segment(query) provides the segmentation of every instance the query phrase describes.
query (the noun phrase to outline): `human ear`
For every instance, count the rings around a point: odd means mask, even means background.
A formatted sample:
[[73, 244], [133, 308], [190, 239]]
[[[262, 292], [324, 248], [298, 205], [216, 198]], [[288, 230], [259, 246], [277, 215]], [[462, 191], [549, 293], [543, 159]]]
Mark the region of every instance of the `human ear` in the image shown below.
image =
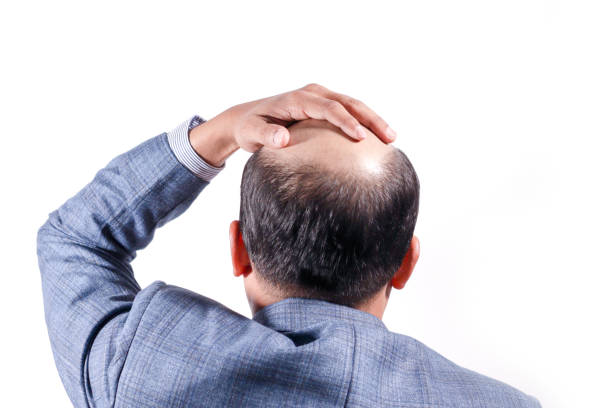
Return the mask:
[[410, 277], [418, 260], [420, 253], [420, 243], [419, 239], [414, 235], [411, 241], [410, 246], [403, 259], [402, 263], [400, 267], [391, 280], [391, 283], [394, 288], [399, 290], [403, 288]]
[[230, 223], [229, 233], [230, 249], [234, 276], [238, 277], [242, 275], [242, 276], [246, 277], [252, 270], [250, 259], [247, 252], [246, 247], [243, 241], [239, 221], [235, 220]]

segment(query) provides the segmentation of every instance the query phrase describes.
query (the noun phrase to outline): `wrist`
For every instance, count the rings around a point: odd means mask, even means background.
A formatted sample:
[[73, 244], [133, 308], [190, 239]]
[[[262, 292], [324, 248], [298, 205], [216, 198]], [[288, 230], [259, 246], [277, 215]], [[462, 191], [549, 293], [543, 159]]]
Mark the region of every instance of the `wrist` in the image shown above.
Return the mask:
[[228, 157], [240, 148], [229, 131], [228, 127], [225, 123], [225, 118], [220, 114], [205, 122], [193, 128], [189, 133], [189, 141], [195, 152], [203, 159], [212, 166], [219, 167], [223, 166]]

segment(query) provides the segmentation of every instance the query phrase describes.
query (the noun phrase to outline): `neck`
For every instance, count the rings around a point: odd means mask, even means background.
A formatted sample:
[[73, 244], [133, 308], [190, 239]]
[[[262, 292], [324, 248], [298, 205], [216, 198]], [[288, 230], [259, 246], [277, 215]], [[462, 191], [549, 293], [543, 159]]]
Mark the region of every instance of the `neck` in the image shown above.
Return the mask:
[[[383, 288], [371, 298], [367, 301], [354, 307], [356, 309], [369, 313], [382, 320], [383, 315], [387, 305], [392, 285], [390, 283], [385, 287]], [[254, 315], [261, 309], [269, 305], [285, 299], [286, 298], [265, 290], [259, 290], [255, 296], [247, 296], [252, 313]]]
[[382, 320], [383, 315], [385, 310], [388, 303], [389, 298], [392, 285], [390, 283], [370, 299], [362, 305], [359, 305], [354, 308], [371, 314]]

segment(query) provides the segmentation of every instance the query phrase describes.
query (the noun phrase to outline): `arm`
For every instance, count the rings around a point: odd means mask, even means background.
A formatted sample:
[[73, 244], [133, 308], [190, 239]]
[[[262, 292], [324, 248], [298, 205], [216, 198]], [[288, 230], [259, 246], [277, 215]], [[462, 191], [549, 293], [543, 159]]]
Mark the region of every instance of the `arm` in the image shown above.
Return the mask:
[[38, 232], [37, 249], [41, 274], [46, 320], [52, 348], [60, 376], [74, 405], [85, 406], [83, 399], [83, 368], [86, 355], [93, 338], [102, 326], [129, 311], [140, 288], [134, 276], [130, 262], [136, 257], [136, 251], [145, 247], [152, 240], [155, 230], [185, 211], [208, 183], [222, 169], [209, 166], [202, 160], [199, 176], [188, 169], [176, 157], [186, 156], [183, 143], [187, 137], [187, 122], [168, 134], [163, 134], [149, 139], [129, 151], [118, 156], [96, 174], [94, 179], [73, 197], [52, 213]]
[[[289, 134], [283, 124], [312, 117], [327, 120], [344, 129], [346, 133], [359, 139], [359, 120], [374, 129], [386, 129], [386, 124], [362, 104], [319, 86], [309, 85], [303, 89], [236, 106], [187, 132], [187, 123], [170, 134], [164, 133], [149, 139], [113, 159], [80, 191], [52, 213], [37, 234], [37, 252], [41, 274], [46, 321], [56, 364], [63, 383], [75, 407], [95, 405], [98, 399], [111, 404], [126, 356], [142, 315], [150, 301], [163, 283], [157, 282], [142, 290], [135, 279], [130, 263], [135, 257], [137, 251], [147, 246], [153, 238], [156, 229], [183, 213], [224, 165], [227, 158], [240, 147], [252, 152], [264, 145], [282, 147], [288, 143]], [[392, 140], [388, 135], [381, 133], [388, 141]]]

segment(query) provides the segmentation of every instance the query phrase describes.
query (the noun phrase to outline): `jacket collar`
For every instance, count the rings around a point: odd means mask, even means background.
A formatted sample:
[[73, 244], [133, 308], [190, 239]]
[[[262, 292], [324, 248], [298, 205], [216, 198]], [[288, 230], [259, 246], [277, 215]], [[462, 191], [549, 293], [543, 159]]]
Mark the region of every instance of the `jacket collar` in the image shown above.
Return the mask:
[[342, 322], [349, 322], [358, 325], [381, 329], [388, 330], [384, 323], [377, 317], [369, 313], [350, 307], [316, 299], [296, 298], [287, 298], [269, 305], [261, 309], [253, 316], [253, 320], [277, 331], [294, 331], [317, 324], [333, 321]]

